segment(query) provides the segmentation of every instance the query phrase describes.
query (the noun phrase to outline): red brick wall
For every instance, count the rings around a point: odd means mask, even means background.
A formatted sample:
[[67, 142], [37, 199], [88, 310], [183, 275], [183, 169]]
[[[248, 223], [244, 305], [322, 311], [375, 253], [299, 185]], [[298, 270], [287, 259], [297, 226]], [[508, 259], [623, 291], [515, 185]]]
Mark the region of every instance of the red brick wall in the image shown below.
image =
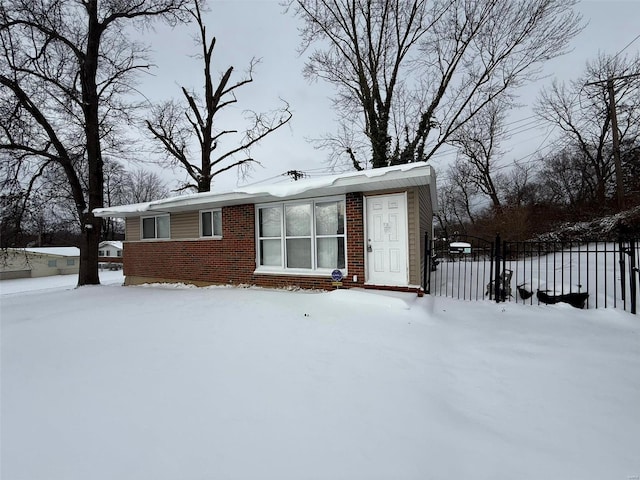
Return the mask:
[[[363, 201], [363, 197], [362, 193], [347, 193], [346, 198], [347, 238], [347, 255], [348, 279], [345, 279], [345, 285], [350, 286], [364, 286], [365, 276], [364, 239]], [[355, 274], [357, 277], [357, 282], [351, 282]]]
[[[256, 253], [255, 246], [255, 208], [253, 204], [223, 207], [223, 239], [164, 241], [124, 242], [124, 275], [131, 277], [173, 281], [220, 284], [248, 284], [269, 287], [280, 287], [297, 286], [303, 288], [313, 288], [330, 289], [335, 288], [330, 277], [254, 274]], [[343, 279], [344, 287], [364, 285], [363, 212], [363, 198], [361, 193], [350, 193], [346, 197], [348, 278]], [[358, 275], [357, 283], [352, 282], [353, 275]]]

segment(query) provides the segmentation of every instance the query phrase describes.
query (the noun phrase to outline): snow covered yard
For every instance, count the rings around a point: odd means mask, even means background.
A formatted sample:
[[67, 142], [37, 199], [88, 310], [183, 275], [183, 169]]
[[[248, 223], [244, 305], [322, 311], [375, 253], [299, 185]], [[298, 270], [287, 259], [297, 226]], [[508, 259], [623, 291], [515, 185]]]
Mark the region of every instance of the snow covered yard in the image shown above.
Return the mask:
[[576, 310], [566, 305], [528, 306], [356, 291], [322, 293], [233, 288], [123, 287], [112, 271], [106, 285], [76, 289], [43, 283], [33, 289], [0, 283], [1, 343], [1, 480], [382, 479], [627, 479], [640, 475], [640, 317], [613, 310]]

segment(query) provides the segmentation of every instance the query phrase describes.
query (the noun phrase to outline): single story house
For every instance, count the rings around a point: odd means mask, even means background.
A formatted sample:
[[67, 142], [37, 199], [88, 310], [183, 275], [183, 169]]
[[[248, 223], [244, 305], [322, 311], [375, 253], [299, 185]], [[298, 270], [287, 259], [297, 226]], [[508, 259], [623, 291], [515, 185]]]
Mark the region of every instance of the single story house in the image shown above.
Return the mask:
[[80, 256], [79, 248], [75, 247], [35, 247], [31, 248], [8, 248], [1, 251], [0, 266], [0, 280], [20, 278], [31, 278], [55, 275], [74, 274], [78, 274], [79, 270]]
[[344, 287], [377, 287], [418, 291], [421, 287], [425, 254], [424, 245], [425, 232], [431, 236], [436, 197], [435, 176], [432, 167], [423, 162], [274, 184], [244, 187], [225, 193], [208, 192], [175, 197], [144, 203], [97, 209], [93, 212], [100, 217], [117, 217], [125, 219], [124, 263], [125, 285], [155, 282], [185, 282], [197, 285], [224, 284], [248, 284], [269, 287], [335, 288], [337, 281]]

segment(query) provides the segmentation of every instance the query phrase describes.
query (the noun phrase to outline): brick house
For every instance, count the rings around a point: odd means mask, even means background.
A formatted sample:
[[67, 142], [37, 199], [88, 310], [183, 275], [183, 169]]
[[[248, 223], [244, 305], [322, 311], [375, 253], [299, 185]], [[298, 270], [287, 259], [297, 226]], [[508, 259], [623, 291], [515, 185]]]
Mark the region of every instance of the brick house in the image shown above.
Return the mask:
[[185, 282], [197, 285], [224, 284], [248, 284], [269, 287], [333, 288], [332, 271], [341, 270], [343, 287], [379, 287], [419, 291], [423, 272], [425, 232], [431, 234], [436, 197], [435, 176], [432, 168], [424, 162], [277, 184], [245, 187], [226, 193], [209, 192], [169, 198], [152, 202], [97, 209], [93, 212], [100, 217], [125, 218], [124, 264], [125, 284], [130, 285], [153, 282]]

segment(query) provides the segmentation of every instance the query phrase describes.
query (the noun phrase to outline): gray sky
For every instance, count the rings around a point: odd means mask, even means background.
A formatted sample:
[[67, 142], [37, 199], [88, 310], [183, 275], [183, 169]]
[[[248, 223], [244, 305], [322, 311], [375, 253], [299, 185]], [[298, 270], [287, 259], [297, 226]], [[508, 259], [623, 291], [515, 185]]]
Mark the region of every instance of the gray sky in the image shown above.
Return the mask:
[[[301, 76], [305, 58], [297, 54], [299, 39], [297, 29], [299, 21], [290, 14], [285, 15], [278, 1], [266, 0], [214, 1], [206, 18], [207, 32], [217, 38], [213, 69], [221, 71], [233, 65], [235, 78], [240, 79], [253, 56], [262, 60], [254, 72], [254, 82], [238, 90], [238, 102], [225, 118], [230, 122], [225, 128], [242, 128], [241, 115], [244, 110], [266, 111], [279, 107], [281, 98], [288, 101], [294, 114], [290, 123], [264, 140], [261, 145], [252, 150], [252, 156], [263, 164], [255, 167], [248, 178], [240, 179], [231, 171], [216, 178], [211, 190], [227, 191], [241, 185], [254, 183], [268, 179], [286, 181], [286, 177], [277, 177], [292, 168], [316, 175], [328, 172], [327, 153], [316, 149], [306, 140], [334, 130], [335, 122], [330, 100], [335, 89], [323, 82], [310, 83]], [[581, 75], [587, 60], [594, 59], [598, 53], [616, 54], [640, 34], [640, 0], [581, 1], [578, 10], [589, 23], [583, 32], [573, 40], [570, 53], [545, 65], [546, 78], [520, 90], [520, 102], [526, 106], [512, 113], [513, 123], [506, 128], [516, 133], [503, 147], [506, 152], [503, 163], [510, 163], [515, 159], [529, 159], [535, 151], [545, 152], [557, 133], [537, 127], [535, 120], [523, 120], [531, 115], [530, 107], [541, 87], [550, 84], [553, 78], [568, 81]], [[198, 51], [192, 38], [195, 30], [192, 24], [172, 30], [164, 27], [146, 34], [144, 40], [151, 45], [156, 66], [152, 76], [143, 77], [139, 88], [152, 102], [181, 96], [180, 86], [202, 90], [202, 62], [192, 56]], [[182, 171], [165, 171], [161, 175], [174, 189], [176, 180], [185, 179]], [[442, 155], [432, 163], [437, 171], [442, 171], [453, 156]], [[640, 51], [640, 38], [623, 52], [630, 55]]]

